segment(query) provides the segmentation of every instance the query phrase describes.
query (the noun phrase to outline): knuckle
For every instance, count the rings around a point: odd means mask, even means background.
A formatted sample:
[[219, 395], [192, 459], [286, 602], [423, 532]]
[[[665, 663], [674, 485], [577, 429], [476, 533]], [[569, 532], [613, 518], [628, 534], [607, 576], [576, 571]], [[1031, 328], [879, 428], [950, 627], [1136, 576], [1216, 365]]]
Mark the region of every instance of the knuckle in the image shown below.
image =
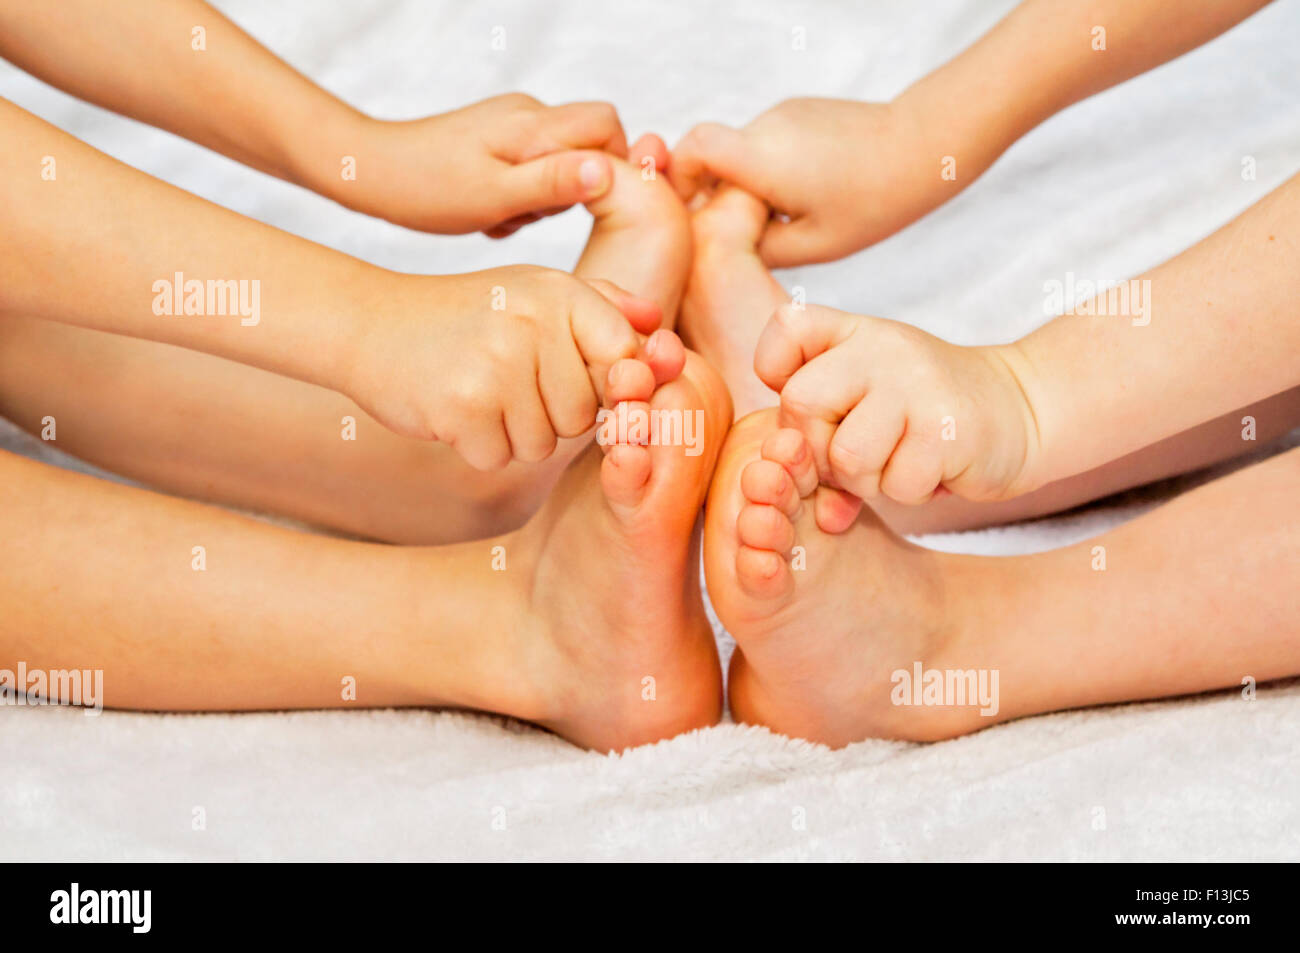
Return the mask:
[[689, 129], [682, 137], [677, 146], [677, 151], [688, 153], [698, 150], [706, 141], [709, 134], [708, 127], [702, 123]]
[[530, 463], [536, 463], [546, 459], [552, 454], [556, 447], [557, 442], [555, 433], [549, 431], [545, 434], [539, 433], [530, 436], [521, 446], [516, 448], [516, 456], [521, 462]]
[[851, 477], [858, 477], [868, 472], [869, 466], [868, 462], [854, 450], [846, 446], [844, 442], [837, 439], [831, 442], [828, 453], [828, 458], [833, 468], [839, 473]]
[[555, 269], [529, 265], [531, 266], [523, 266], [529, 269], [529, 279], [537, 284], [545, 292], [570, 294], [576, 280], [568, 273]]
[[595, 394], [589, 393], [576, 398], [561, 411], [554, 422], [558, 436], [567, 438], [576, 437], [586, 432], [595, 422], [599, 407]]
[[545, 280], [544, 276], [552, 270], [541, 266], [529, 264], [515, 264], [496, 269], [520, 283], [539, 282]]
[[780, 394], [780, 407], [783, 412], [790, 417], [797, 420], [804, 420], [816, 416], [820, 408], [815, 400], [807, 394], [797, 378], [792, 378]]
[[590, 104], [592, 116], [605, 124], [613, 125], [618, 123], [618, 113], [616, 108], [612, 103], [605, 101], [595, 101]]
[[539, 101], [534, 97], [528, 94], [521, 92], [515, 91], [503, 94], [495, 98], [495, 101], [504, 105], [518, 108], [537, 107], [541, 105]]
[[[521, 345], [520, 335], [524, 329], [516, 327], [505, 327], [499, 326], [486, 335], [482, 343], [482, 357], [491, 369], [490, 374], [495, 377], [504, 371], [508, 372], [517, 364]], [[529, 318], [517, 315], [515, 320], [508, 323], [512, 325], [517, 324], [520, 317], [526, 322]]]
[[790, 332], [802, 327], [806, 312], [799, 308], [792, 302], [783, 302], [774, 312], [773, 319], [782, 327]]
[[483, 428], [462, 436], [459, 449], [465, 459], [474, 469], [485, 472], [498, 471], [506, 467], [510, 462], [512, 457], [510, 447], [497, 427]]
[[888, 469], [882, 481], [882, 488], [887, 495], [899, 502], [906, 503], [915, 503], [923, 501], [929, 497], [934, 488], [927, 476], [924, 467], [914, 462], [909, 462], [900, 466], [893, 466]]
[[486, 454], [481, 465], [477, 468], [486, 472], [495, 472], [505, 469], [511, 461], [511, 455], [508, 450], [503, 449], [492, 451]]
[[601, 278], [586, 279], [586, 284], [601, 295], [614, 293], [616, 287], [611, 281]]
[[546, 194], [556, 199], [566, 191], [569, 191], [565, 164], [552, 157], [545, 161], [543, 176]]
[[447, 386], [446, 402], [450, 411], [457, 414], [468, 415], [483, 412], [490, 403], [491, 388], [480, 375], [466, 374], [450, 382]]

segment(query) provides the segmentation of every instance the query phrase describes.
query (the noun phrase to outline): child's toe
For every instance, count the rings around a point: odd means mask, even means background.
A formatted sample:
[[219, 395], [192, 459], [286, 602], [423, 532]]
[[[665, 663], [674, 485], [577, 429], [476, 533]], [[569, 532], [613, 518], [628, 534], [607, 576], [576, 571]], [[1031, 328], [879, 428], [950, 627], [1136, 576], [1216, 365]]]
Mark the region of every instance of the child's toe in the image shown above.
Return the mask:
[[742, 508], [737, 518], [737, 533], [742, 544], [757, 549], [767, 549], [782, 555], [788, 555], [795, 543], [795, 533], [793, 525], [785, 514], [774, 506], [750, 503]]
[[656, 386], [678, 379], [684, 369], [686, 358], [685, 348], [679, 337], [669, 329], [661, 329], [650, 335], [642, 347], [638, 358], [650, 367], [654, 375]]
[[647, 447], [624, 444], [619, 444], [608, 448], [601, 467], [601, 487], [608, 501], [620, 507], [635, 507], [644, 496], [652, 468], [651, 455]]
[[737, 551], [735, 559], [737, 581], [744, 592], [754, 599], [773, 599], [786, 595], [793, 587], [793, 575], [785, 559], [779, 554], [770, 550], [753, 548], [742, 544]]
[[611, 366], [607, 374], [606, 391], [606, 401], [612, 405], [627, 401], [647, 401], [653, 393], [656, 385], [655, 375], [651, 367], [640, 360], [627, 358], [618, 361]]
[[746, 465], [741, 476], [741, 488], [744, 495], [750, 502], [770, 505], [779, 508], [787, 517], [794, 518], [800, 510], [801, 500], [792, 478], [781, 465], [773, 461], [760, 459]]
[[774, 432], [764, 440], [761, 450], [763, 459], [778, 463], [785, 469], [792, 479], [800, 496], [805, 497], [809, 495], [818, 487], [818, 476], [813, 455], [806, 439], [798, 430], [784, 428]]

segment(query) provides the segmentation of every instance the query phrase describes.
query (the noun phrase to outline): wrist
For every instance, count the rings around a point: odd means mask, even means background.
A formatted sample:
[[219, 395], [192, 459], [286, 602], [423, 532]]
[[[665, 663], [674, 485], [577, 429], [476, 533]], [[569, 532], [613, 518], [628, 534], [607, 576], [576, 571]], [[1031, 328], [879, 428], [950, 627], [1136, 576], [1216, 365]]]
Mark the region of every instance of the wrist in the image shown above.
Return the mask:
[[1055, 442], [1045, 428], [1053, 418], [1047, 405], [1051, 398], [1043, 386], [1038, 371], [1019, 341], [979, 348], [1005, 377], [1015, 426], [1021, 430], [1024, 440], [1023, 462], [1007, 488], [1009, 498], [1031, 492], [1052, 481], [1052, 455]]
[[355, 400], [359, 399], [358, 391], [366, 372], [364, 359], [376, 349], [375, 329], [390, 325], [402, 315], [420, 306], [410, 293], [411, 286], [420, 277], [390, 271], [360, 262], [354, 262], [358, 267], [342, 282], [335, 286], [334, 305], [329, 312], [329, 324], [320, 353], [324, 355], [317, 370], [320, 376], [315, 382]]
[[377, 136], [383, 123], [337, 99], [311, 112], [309, 121], [300, 124], [298, 134], [291, 136], [287, 179], [353, 210], [363, 211], [364, 197], [359, 183], [363, 181], [358, 174], [364, 160], [376, 151], [370, 144]]
[[893, 107], [910, 115], [931, 151], [938, 157], [951, 156], [955, 161], [955, 185], [964, 188], [985, 172], [1017, 140], [1041, 121], [1036, 109], [1023, 98], [1021, 88], [1002, 79], [1003, 69], [989, 69], [978, 45], [915, 83], [893, 100]]

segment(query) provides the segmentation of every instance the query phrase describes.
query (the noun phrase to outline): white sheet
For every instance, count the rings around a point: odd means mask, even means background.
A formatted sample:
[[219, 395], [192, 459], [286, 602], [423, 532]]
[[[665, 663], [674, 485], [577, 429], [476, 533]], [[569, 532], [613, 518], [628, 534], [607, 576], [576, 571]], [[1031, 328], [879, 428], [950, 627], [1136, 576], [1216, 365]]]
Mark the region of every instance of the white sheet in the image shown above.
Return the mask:
[[[870, 741], [837, 753], [729, 724], [611, 758], [584, 752], [529, 727], [464, 713], [394, 712], [166, 716], [19, 708], [0, 711], [0, 857], [6, 859], [407, 858], [1295, 859], [1300, 856], [1300, 682], [1262, 686], [1254, 703], [1230, 691], [1195, 699], [1041, 716], [933, 747]], [[1283, 0], [1205, 49], [1072, 109], [1031, 134], [974, 187], [922, 223], [850, 260], [782, 275], [816, 301], [906, 320], [963, 344], [1013, 338], [1042, 322], [1043, 281], [1066, 276], [1124, 279], [1192, 244], [1300, 169], [1300, 3]], [[224, 0], [217, 5], [287, 60], [342, 96], [383, 117], [412, 117], [517, 88], [549, 101], [604, 98], [617, 102], [629, 132], [660, 131], [671, 142], [700, 118], [740, 122], [790, 94], [887, 98], [973, 40], [1013, 5], [1012, 0], [780, 3], [764, 0], [727, 3], [425, 2], [398, 0], [352, 5]], [[0, 63], [0, 93], [127, 162], [242, 212], [392, 268], [454, 272], [517, 261], [571, 267], [588, 226], [581, 210], [530, 228], [506, 243], [418, 235], [356, 215], [170, 136], [81, 104]], [[1043, 550], [1100, 532], [1170, 495], [1174, 483], [1061, 519], [925, 540], [934, 547], [991, 554]], [[59, 455], [3, 425], [2, 445], [48, 459]], [[492, 27], [506, 27], [506, 51], [489, 49]], [[807, 51], [790, 49], [793, 27], [806, 29]], [[1258, 179], [1242, 180], [1242, 157], [1255, 157]], [[205, 808], [207, 830], [192, 830], [193, 808]]]

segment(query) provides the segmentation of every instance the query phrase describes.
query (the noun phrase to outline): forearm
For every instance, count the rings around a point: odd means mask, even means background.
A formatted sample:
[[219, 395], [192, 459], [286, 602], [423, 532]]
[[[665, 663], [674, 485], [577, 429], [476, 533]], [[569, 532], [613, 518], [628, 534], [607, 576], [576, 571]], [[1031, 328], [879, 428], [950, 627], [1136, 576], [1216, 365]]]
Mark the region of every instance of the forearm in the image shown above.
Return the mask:
[[108, 6], [101, 0], [61, 0], [57, 3], [32, 3], [27, 0], [0, 0], [0, 55], [43, 80], [85, 100], [178, 134], [265, 172], [301, 184], [319, 184], [318, 156], [332, 156], [336, 167], [365, 117], [294, 70], [213, 8], [199, 0], [117, 0]]
[[1295, 264], [1300, 254], [1300, 179], [1297, 175], [1233, 221], [1182, 254], [1113, 292], [1101, 294], [1002, 351], [1019, 375], [1037, 423], [1041, 465], [1034, 467], [1038, 485], [1079, 473], [1225, 413], [1300, 384], [1300, 326], [1293, 306], [1300, 289]]
[[1049, 117], [1072, 104], [1151, 69], [1209, 41], [1265, 6], [1270, 0], [1212, 0], [1190, 4], [1153, 0], [1025, 0], [993, 29], [964, 52], [910, 87], [896, 100], [919, 113], [926, 124], [941, 132], [941, 143], [957, 160], [957, 184], [966, 185], [991, 165], [1011, 144]]
[[[1268, 447], [1300, 425], [1300, 386], [1220, 416], [1151, 445], [1112, 460], [1099, 467], [1048, 484], [1023, 495], [997, 501], [975, 502], [949, 493], [920, 506], [899, 504], [883, 496], [871, 501], [871, 507], [895, 532], [906, 535], [957, 532], [1048, 516], [1137, 487], [1200, 470]], [[1255, 420], [1254, 440], [1243, 440], [1242, 418], [1250, 415]]]
[[1, 99], [0, 130], [11, 145], [0, 156], [0, 203], [7, 211], [0, 237], [0, 314], [37, 317], [189, 347], [337, 389], [358, 321], [381, 312], [384, 294], [396, 286], [382, 270], [226, 210], [117, 162]]
[[514, 464], [497, 473], [475, 472], [446, 444], [411, 440], [392, 433], [340, 394], [201, 353], [36, 319], [0, 318], [0, 415], [32, 433], [55, 440], [52, 445], [83, 460], [165, 492], [285, 516], [362, 537], [401, 543], [443, 543], [491, 536], [522, 525], [583, 441], [563, 441], [561, 451], [541, 465]]

